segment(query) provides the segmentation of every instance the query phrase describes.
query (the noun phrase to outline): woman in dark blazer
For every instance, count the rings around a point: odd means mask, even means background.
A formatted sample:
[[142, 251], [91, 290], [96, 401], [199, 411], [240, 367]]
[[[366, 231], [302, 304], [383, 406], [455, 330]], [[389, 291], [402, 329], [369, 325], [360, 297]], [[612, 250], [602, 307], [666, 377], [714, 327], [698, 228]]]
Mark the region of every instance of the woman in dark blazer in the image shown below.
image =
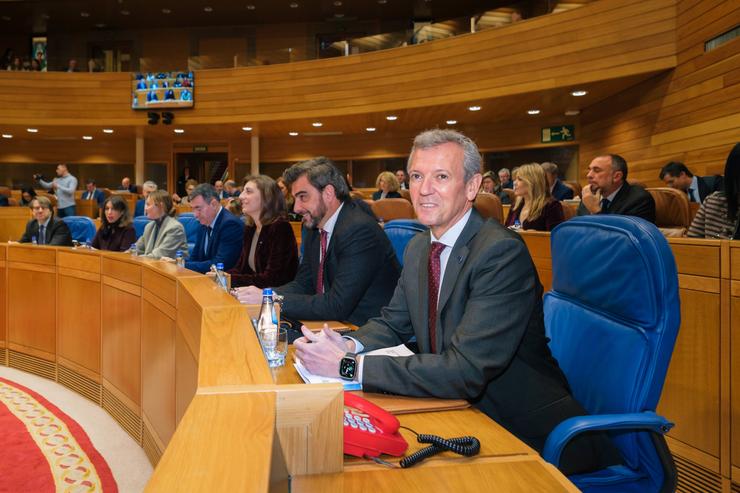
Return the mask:
[[387, 171], [379, 174], [379, 175], [376, 181], [376, 186], [378, 187], [378, 191], [374, 192], [372, 196], [372, 200], [377, 201], [386, 198], [402, 198], [399, 192], [399, 183], [397, 178], [394, 173]]
[[93, 248], [112, 251], [126, 251], [132, 244], [136, 243], [136, 235], [128, 209], [128, 205], [124, 199], [116, 195], [111, 195], [104, 203], [104, 213], [101, 220], [101, 226], [92, 241]]
[[229, 270], [232, 287], [253, 286], [260, 288], [283, 285], [293, 280], [297, 272], [298, 262], [297, 243], [291, 226], [286, 217], [284, 197], [276, 182], [267, 175], [246, 177], [244, 187], [239, 197], [247, 224], [245, 230], [241, 255], [235, 267]]
[[517, 221], [522, 229], [529, 230], [550, 231], [564, 220], [562, 205], [550, 195], [550, 191], [546, 180], [544, 171], [539, 164], [534, 163], [521, 166], [517, 169], [514, 179], [514, 192], [516, 196], [516, 201], [510, 210], [505, 223], [507, 227], [516, 226]]

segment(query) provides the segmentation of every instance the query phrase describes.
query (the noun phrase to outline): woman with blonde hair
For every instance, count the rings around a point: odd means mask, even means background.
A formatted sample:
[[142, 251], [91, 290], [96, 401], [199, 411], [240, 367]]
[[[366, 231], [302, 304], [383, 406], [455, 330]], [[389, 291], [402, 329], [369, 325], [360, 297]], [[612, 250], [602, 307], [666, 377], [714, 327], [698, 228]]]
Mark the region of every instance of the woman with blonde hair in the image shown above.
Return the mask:
[[184, 257], [188, 258], [188, 246], [186, 234], [183, 225], [173, 217], [174, 210], [171, 196], [165, 190], [158, 190], [150, 193], [145, 202], [145, 215], [151, 220], [145, 227], [143, 235], [139, 238], [136, 244], [137, 254], [157, 259], [164, 257], [175, 258], [178, 250], [182, 252]]
[[402, 198], [399, 192], [399, 183], [397, 178], [394, 173], [387, 171], [379, 173], [376, 182], [376, 186], [378, 187], [378, 191], [374, 192], [372, 196], [372, 200], [380, 200], [386, 198]]
[[550, 231], [564, 220], [562, 205], [556, 200], [552, 198], [546, 179], [544, 171], [540, 165], [536, 163], [520, 166], [514, 175], [514, 193], [516, 197], [514, 205], [510, 209], [505, 225], [517, 228], [517, 223], [522, 229], [529, 230]]

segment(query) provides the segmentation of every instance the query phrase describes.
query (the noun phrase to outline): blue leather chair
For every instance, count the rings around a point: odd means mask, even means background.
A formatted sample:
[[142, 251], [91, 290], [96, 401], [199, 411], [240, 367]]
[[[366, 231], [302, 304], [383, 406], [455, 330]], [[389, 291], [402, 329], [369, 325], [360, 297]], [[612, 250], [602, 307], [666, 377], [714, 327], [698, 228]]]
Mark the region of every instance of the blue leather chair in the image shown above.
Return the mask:
[[94, 222], [91, 218], [83, 216], [68, 216], [61, 219], [67, 224], [72, 236], [72, 239], [81, 243], [91, 242], [96, 233], [96, 227]]
[[428, 230], [428, 227], [415, 220], [409, 219], [397, 219], [385, 223], [384, 230], [390, 241], [394, 249], [399, 262], [403, 267], [403, 257], [406, 246], [412, 237], [418, 233]]
[[676, 482], [675, 467], [663, 435], [674, 425], [654, 412], [659, 399], [680, 323], [677, 273], [673, 254], [664, 237], [654, 225], [636, 217], [612, 215], [599, 215], [574, 218], [556, 227], [552, 232], [553, 288], [544, 298], [545, 322], [551, 349], [568, 379], [574, 396], [591, 415], [566, 419], [554, 429], [546, 441], [542, 456], [550, 463], [557, 465], [563, 448], [574, 435], [593, 430], [608, 430], [625, 463], [589, 474], [570, 476], [570, 480], [584, 492], [641, 492], [674, 491]]
[[178, 215], [177, 219], [179, 220], [184, 227], [186, 234], [189, 253], [191, 255], [198, 238], [198, 235], [202, 226], [195, 217], [193, 213], [183, 213]]
[[150, 220], [147, 216], [138, 216], [134, 217], [133, 221], [133, 225], [135, 230], [137, 240], [143, 235], [144, 230], [146, 226]]

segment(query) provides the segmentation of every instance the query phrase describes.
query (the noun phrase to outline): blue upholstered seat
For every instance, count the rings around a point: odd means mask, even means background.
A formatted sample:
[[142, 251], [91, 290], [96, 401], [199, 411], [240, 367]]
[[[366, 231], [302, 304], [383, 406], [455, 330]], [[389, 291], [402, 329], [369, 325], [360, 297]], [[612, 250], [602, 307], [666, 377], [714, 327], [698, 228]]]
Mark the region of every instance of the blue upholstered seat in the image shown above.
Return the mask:
[[193, 213], [182, 213], [177, 216], [178, 221], [182, 224], [185, 230], [187, 239], [189, 254], [191, 255], [198, 238], [198, 235], [201, 229], [201, 225], [195, 217]]
[[399, 262], [403, 267], [403, 257], [406, 246], [412, 237], [421, 232], [426, 231], [428, 227], [415, 220], [409, 219], [397, 219], [385, 223], [384, 230], [394, 249]]
[[135, 231], [137, 240], [143, 235], [144, 230], [146, 226], [150, 220], [147, 216], [143, 215], [144, 216], [138, 216], [134, 217], [133, 224]]
[[674, 257], [665, 238], [654, 225], [635, 217], [612, 215], [600, 215], [575, 218], [561, 224], [552, 232], [553, 288], [544, 298], [545, 321], [552, 351], [566, 375], [575, 397], [591, 415], [566, 420], [555, 428], [547, 440], [543, 453], [545, 460], [557, 465], [562, 449], [572, 436], [588, 430], [608, 430], [624, 459], [624, 464], [590, 474], [571, 476], [571, 480], [584, 492], [643, 492], [674, 491], [676, 478], [675, 468], [663, 436], [674, 424], [655, 413], [680, 323], [680, 312], [677, 275]]
[[90, 218], [85, 216], [68, 216], [61, 219], [67, 224], [67, 225], [71, 233], [72, 239], [81, 243], [91, 242], [96, 234], [96, 229], [94, 221]]

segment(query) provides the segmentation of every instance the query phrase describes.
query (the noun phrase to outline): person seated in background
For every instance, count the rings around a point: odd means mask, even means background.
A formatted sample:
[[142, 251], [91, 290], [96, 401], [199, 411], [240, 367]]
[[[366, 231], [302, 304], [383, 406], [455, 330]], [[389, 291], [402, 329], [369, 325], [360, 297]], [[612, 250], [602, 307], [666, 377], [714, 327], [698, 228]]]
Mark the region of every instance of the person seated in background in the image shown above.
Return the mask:
[[621, 156], [614, 154], [607, 154], [593, 159], [588, 168], [589, 170], [587, 175], [588, 183], [582, 190], [582, 199], [577, 211], [577, 215], [602, 214], [613, 214], [638, 216], [655, 224], [656, 210], [654, 199], [642, 186], [630, 185], [627, 181], [628, 169], [626, 161]]
[[57, 216], [60, 218], [76, 215], [75, 200], [75, 193], [78, 183], [77, 179], [70, 173], [66, 164], [62, 163], [57, 165], [56, 170], [57, 177], [50, 182], [45, 181], [41, 175], [33, 175], [37, 179], [40, 185], [47, 190], [51, 189], [57, 197]]
[[136, 185], [131, 183], [131, 181], [129, 177], [124, 177], [121, 182], [121, 184], [118, 188], [119, 191], [126, 191], [130, 193], [136, 194], [137, 193], [137, 189]]
[[136, 233], [129, 212], [127, 203], [121, 196], [113, 195], [104, 201], [103, 212], [101, 219], [101, 225], [91, 243], [92, 247], [96, 249], [112, 251], [125, 251], [129, 249], [132, 244], [136, 243]]
[[193, 179], [191, 175], [190, 168], [187, 166], [185, 166], [182, 171], [182, 174], [178, 177], [177, 184], [177, 188], [175, 194], [173, 194], [173, 198], [178, 195], [183, 196], [181, 195], [186, 195], [185, 187], [187, 182]]
[[224, 189], [224, 184], [222, 180], [216, 180], [214, 184], [214, 187], [217, 193], [218, 200], [220, 201], [229, 198]]
[[387, 198], [403, 198], [398, 191], [399, 187], [398, 181], [395, 175], [388, 171], [386, 171], [379, 174], [376, 180], [376, 186], [378, 190], [372, 194], [372, 200], [376, 201]]
[[40, 245], [69, 246], [73, 246], [71, 233], [66, 223], [62, 220], [54, 216], [52, 205], [50, 200], [47, 197], [39, 196], [32, 199], [30, 206], [34, 219], [28, 222], [19, 243], [30, 243], [35, 241]]
[[68, 61], [68, 65], [66, 69], [65, 68], [65, 72], [76, 72], [78, 71], [77, 64], [77, 60], [73, 58]]
[[286, 184], [284, 178], [281, 176], [276, 179], [276, 184], [281, 192], [284, 200], [285, 208], [288, 213], [293, 213], [294, 199], [290, 192], [289, 188]]
[[30, 206], [31, 202], [36, 196], [35, 190], [31, 187], [25, 187], [21, 189], [21, 194], [20, 198], [19, 205], [24, 206]]
[[397, 169], [399, 170], [396, 170], [395, 175], [399, 184], [399, 189], [407, 190], [409, 189], [408, 176], [405, 171], [406, 170], [401, 169]]
[[479, 193], [483, 192], [488, 193], [494, 194], [496, 189], [497, 181], [494, 174], [490, 171], [486, 171], [482, 176], [481, 186], [479, 190]]
[[225, 270], [231, 269], [236, 263], [242, 249], [243, 232], [244, 226], [241, 220], [223, 208], [218, 199], [216, 189], [209, 183], [198, 184], [189, 195], [190, 204], [195, 217], [202, 226], [199, 233], [191, 256], [185, 263], [186, 268], [203, 274], [210, 270], [211, 265], [222, 263]]
[[285, 212], [284, 197], [274, 179], [264, 175], [247, 177], [243, 190], [240, 195], [241, 207], [247, 223], [244, 233], [241, 254], [235, 266], [227, 272], [231, 275], [231, 287], [247, 286], [252, 285], [259, 288], [283, 285], [293, 280], [297, 272], [298, 262], [297, 243], [291, 226], [287, 220]]
[[0, 207], [5, 207], [9, 206], [9, 202], [8, 197], [3, 194], [0, 194]]
[[228, 197], [239, 197], [241, 190], [237, 187], [237, 183], [233, 180], [227, 180], [224, 185], [225, 192]]
[[236, 217], [240, 218], [246, 225], [246, 219], [243, 214], [240, 200], [237, 198], [230, 198], [224, 206], [226, 209], [228, 211]]
[[718, 175], [701, 177], [696, 176], [688, 169], [684, 163], [678, 162], [670, 162], [661, 169], [659, 176], [661, 180], [663, 180], [667, 187], [673, 188], [687, 193], [688, 197], [691, 202], [702, 203], [709, 194], [722, 190], [723, 177]]
[[560, 201], [574, 199], [574, 191], [559, 180], [559, 172], [558, 167], [555, 163], [549, 162], [543, 162], [541, 165], [544, 171], [551, 196], [556, 200]]
[[706, 197], [692, 222], [687, 235], [691, 237], [722, 239], [740, 239], [740, 142], [732, 149], [726, 160], [722, 190], [714, 192]]
[[86, 191], [81, 195], [82, 200], [93, 200], [97, 202], [98, 208], [102, 209], [105, 198], [104, 193], [100, 190], [96, 188], [96, 183], [94, 179], [88, 179], [86, 182]]
[[517, 170], [514, 181], [514, 191], [516, 198], [514, 205], [510, 209], [504, 225], [508, 227], [515, 226], [517, 220], [523, 230], [550, 231], [564, 220], [564, 213], [561, 204], [550, 195], [550, 189], [547, 183], [544, 170], [537, 162], [520, 166]]
[[151, 192], [157, 191], [158, 185], [154, 182], [149, 180], [144, 182], [142, 186], [142, 198], [137, 200], [135, 207], [134, 217], [143, 216], [145, 207], [146, 200]]
[[[283, 312], [288, 317], [300, 320], [340, 320], [359, 325], [376, 316], [391, 297], [400, 273], [400, 266], [389, 240], [374, 218], [351, 200], [347, 184], [342, 174], [327, 157], [318, 157], [292, 165], [283, 175], [295, 199], [295, 212], [303, 215], [304, 235], [304, 255], [295, 279], [291, 282], [274, 288], [274, 292], [284, 296]], [[237, 288], [237, 298], [244, 304], [260, 304], [262, 289], [253, 286]]]
[[172, 198], [175, 203], [181, 205], [189, 205], [189, 196], [193, 191], [198, 184], [197, 180], [191, 179], [185, 183], [185, 189], [186, 195], [181, 197], [177, 194], [173, 194]]
[[183, 225], [173, 217], [174, 211], [172, 199], [166, 191], [159, 190], [149, 194], [146, 200], [145, 211], [146, 216], [151, 220], [145, 227], [144, 232], [136, 243], [136, 254], [156, 259], [163, 257], [176, 258], [177, 251], [181, 251], [184, 257], [188, 257], [188, 247], [186, 235]]
[[503, 189], [513, 189], [513, 183], [511, 180], [511, 171], [507, 168], [503, 168], [498, 171], [499, 180]]

